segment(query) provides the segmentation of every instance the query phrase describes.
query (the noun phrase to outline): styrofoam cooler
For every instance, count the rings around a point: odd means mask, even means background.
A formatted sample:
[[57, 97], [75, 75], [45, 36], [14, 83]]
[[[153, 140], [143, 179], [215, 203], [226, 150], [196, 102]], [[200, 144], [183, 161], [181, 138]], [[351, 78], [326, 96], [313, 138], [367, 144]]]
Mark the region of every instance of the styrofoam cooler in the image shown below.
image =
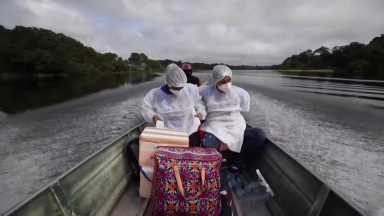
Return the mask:
[[153, 160], [155, 150], [157, 146], [168, 146], [189, 147], [189, 137], [187, 133], [182, 131], [169, 129], [150, 127], [146, 127], [140, 136], [139, 155], [139, 162], [140, 166], [147, 167], [154, 167], [154, 158]]
[[151, 198], [151, 190], [152, 186], [153, 174], [154, 168], [152, 167], [141, 167], [143, 171], [146, 175], [151, 181], [147, 181], [149, 180], [140, 172], [140, 182], [139, 191], [140, 197], [145, 198]]

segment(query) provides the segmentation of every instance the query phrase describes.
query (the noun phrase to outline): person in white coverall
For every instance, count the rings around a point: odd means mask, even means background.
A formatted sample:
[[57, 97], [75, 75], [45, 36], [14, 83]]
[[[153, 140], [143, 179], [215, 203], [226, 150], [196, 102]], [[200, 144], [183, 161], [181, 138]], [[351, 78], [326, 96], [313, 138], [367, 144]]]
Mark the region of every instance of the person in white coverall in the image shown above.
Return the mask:
[[187, 78], [183, 70], [175, 64], [171, 64], [167, 66], [165, 76], [165, 85], [151, 90], [145, 97], [141, 106], [142, 110], [141, 111], [143, 118], [148, 122], [156, 124], [157, 121], [163, 121], [165, 129], [166, 128], [181, 130], [185, 131], [189, 135], [190, 147], [196, 147], [200, 146], [201, 138], [198, 128], [200, 125], [200, 120], [204, 119], [206, 115], [205, 105], [202, 101], [198, 91], [198, 87], [195, 85], [187, 83]]
[[224, 65], [218, 65], [213, 68], [212, 73], [214, 84], [200, 87], [199, 91], [203, 101], [206, 103], [207, 115], [206, 120], [201, 126], [200, 130], [205, 131], [202, 143], [202, 147], [215, 148], [220, 151], [224, 151], [229, 150], [235, 153], [233, 164], [230, 164], [230, 170], [236, 174], [239, 168], [246, 164], [251, 162], [257, 152], [263, 145], [266, 139], [266, 135], [264, 131], [256, 128], [246, 128], [246, 123], [241, 113], [250, 111], [250, 96], [245, 90], [239, 87], [232, 85], [232, 72], [230, 68]]

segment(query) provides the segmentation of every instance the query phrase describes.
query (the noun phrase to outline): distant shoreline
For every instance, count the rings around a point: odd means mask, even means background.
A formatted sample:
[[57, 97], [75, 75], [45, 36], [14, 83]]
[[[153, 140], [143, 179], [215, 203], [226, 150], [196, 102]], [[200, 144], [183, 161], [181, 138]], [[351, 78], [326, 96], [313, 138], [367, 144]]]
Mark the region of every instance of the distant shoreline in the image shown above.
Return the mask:
[[278, 71], [276, 72], [289, 73], [334, 73], [335, 71], [331, 69], [279, 69], [275, 71]]
[[[233, 71], [272, 71], [270, 70], [274, 71], [278, 71], [275, 69], [230, 69]], [[214, 69], [212, 68], [210, 69], [198, 69], [192, 71], [194, 72], [198, 72], [207, 71], [211, 71]]]

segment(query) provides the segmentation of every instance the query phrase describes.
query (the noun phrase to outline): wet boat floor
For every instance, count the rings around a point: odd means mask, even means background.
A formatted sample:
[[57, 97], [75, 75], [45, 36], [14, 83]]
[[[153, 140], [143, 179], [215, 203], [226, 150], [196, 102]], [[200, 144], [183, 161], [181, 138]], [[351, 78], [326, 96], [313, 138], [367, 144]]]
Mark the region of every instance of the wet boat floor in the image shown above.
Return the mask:
[[[120, 199], [115, 207], [109, 216], [140, 216], [149, 215], [148, 207], [149, 205], [149, 199], [145, 199], [140, 197], [138, 187], [139, 189], [139, 182], [131, 182]], [[270, 216], [272, 215], [269, 211], [265, 205], [258, 207], [256, 211], [251, 215], [264, 216]], [[247, 215], [241, 212], [241, 207], [237, 199], [233, 195], [232, 191], [231, 194], [233, 199], [234, 215]]]

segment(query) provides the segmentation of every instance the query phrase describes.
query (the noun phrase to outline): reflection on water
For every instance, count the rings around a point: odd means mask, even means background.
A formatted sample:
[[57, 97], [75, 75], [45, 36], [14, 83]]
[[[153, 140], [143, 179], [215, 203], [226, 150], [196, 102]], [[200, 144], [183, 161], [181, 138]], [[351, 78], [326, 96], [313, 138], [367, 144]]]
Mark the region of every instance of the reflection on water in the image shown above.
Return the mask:
[[31, 109], [42, 107], [64, 102], [76, 98], [80, 97], [106, 89], [116, 88], [117, 87], [128, 84], [136, 84], [153, 79], [157, 75], [148, 73], [141, 72], [139, 73], [123, 73], [96, 75], [72, 76], [60, 77], [38, 78], [29, 78], [13, 80], [0, 80], [0, 113], [2, 112], [6, 114], [14, 114]]

